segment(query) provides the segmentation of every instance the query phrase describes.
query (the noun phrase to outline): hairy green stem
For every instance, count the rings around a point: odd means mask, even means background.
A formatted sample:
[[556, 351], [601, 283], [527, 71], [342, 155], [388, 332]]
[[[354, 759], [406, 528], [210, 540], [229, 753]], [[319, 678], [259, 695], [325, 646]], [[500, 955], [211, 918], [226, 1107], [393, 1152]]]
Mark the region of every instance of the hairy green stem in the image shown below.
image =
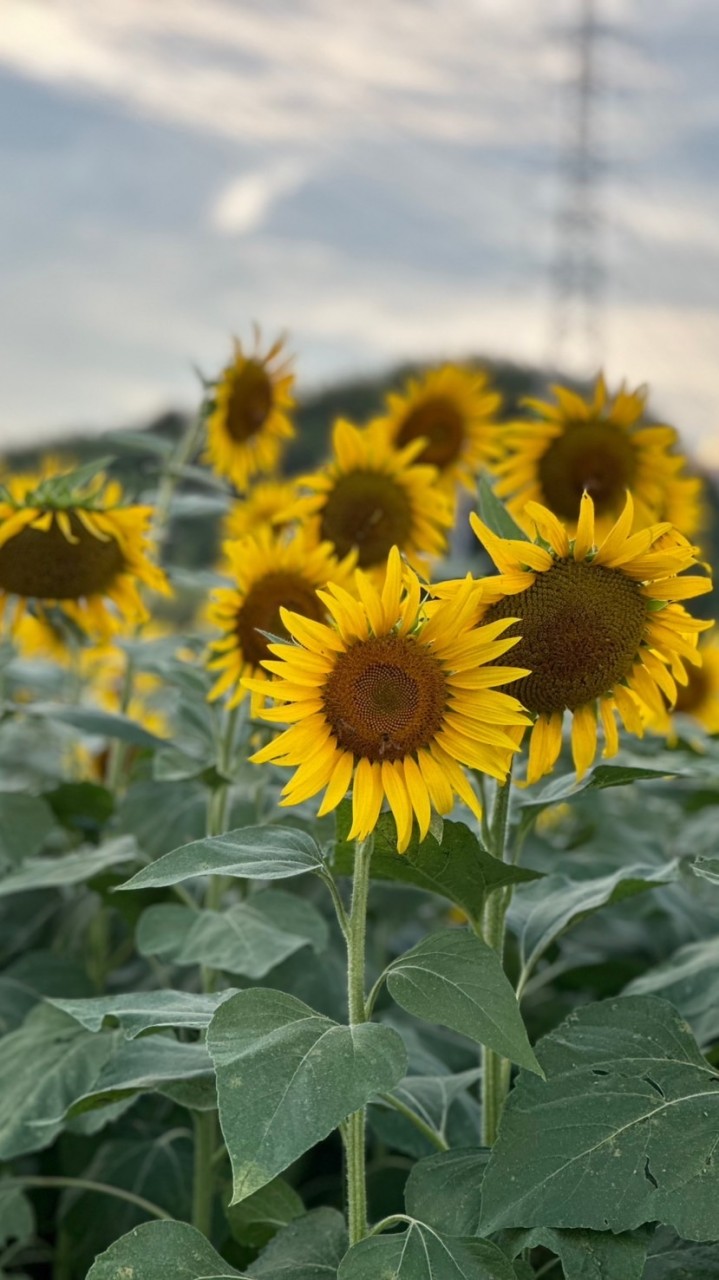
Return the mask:
[[56, 1176], [19, 1176], [3, 1181], [3, 1188], [22, 1187], [49, 1189], [74, 1189], [112, 1196], [132, 1204], [158, 1219], [172, 1220], [172, 1215], [156, 1204], [128, 1190], [108, 1184], [84, 1178]]
[[[372, 850], [372, 838], [366, 841], [356, 841], [355, 850], [352, 902], [347, 929], [347, 986], [349, 1021], [352, 1027], [366, 1022], [365, 997], [365, 947], [367, 906], [370, 882], [370, 866]], [[363, 1108], [348, 1117], [343, 1127], [345, 1150], [346, 1184], [350, 1246], [357, 1243], [367, 1235], [366, 1155], [366, 1112]]]
[[214, 1196], [214, 1157], [217, 1144], [217, 1114], [214, 1110], [194, 1112], [194, 1161], [193, 1184], [192, 1224], [210, 1240], [212, 1232], [212, 1215]]
[[[509, 1064], [492, 1049], [482, 1045], [482, 1142], [484, 1146], [492, 1146], [496, 1139], [500, 1120], [509, 1084]], [[503, 964], [506, 914], [511, 898], [511, 888], [495, 890], [487, 899], [482, 925], [482, 935], [485, 942], [497, 952], [499, 959]], [[511, 767], [507, 779], [497, 787], [489, 831], [490, 841], [490, 852], [499, 860], [505, 860], [511, 787]]]
[[[216, 1111], [197, 1112], [194, 1117], [194, 1154], [192, 1223], [210, 1239], [211, 1235], [215, 1180], [214, 1172], [217, 1162], [218, 1136], [218, 1117]], [[230, 797], [229, 783], [224, 781], [208, 794], [206, 833], [210, 837], [224, 833]], [[236, 711], [227, 711], [224, 728], [218, 747], [217, 764], [222, 777], [228, 776], [233, 754], [237, 715]], [[226, 882], [224, 876], [209, 876], [203, 905], [205, 910], [218, 912], [221, 908]], [[218, 973], [209, 966], [201, 966], [202, 989], [209, 994], [217, 988]]]

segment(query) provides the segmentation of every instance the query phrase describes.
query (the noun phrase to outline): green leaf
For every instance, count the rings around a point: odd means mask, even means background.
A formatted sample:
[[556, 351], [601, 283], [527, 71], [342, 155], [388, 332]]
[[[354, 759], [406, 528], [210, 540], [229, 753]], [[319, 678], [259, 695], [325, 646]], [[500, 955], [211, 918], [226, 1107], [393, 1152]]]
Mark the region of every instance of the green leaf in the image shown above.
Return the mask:
[[646, 1266], [642, 1280], [716, 1280], [719, 1275], [719, 1243], [694, 1243], [678, 1239], [673, 1233], [665, 1229], [658, 1229], [655, 1234], [649, 1247]]
[[34, 703], [21, 707], [24, 714], [50, 719], [78, 729], [83, 734], [119, 740], [134, 746], [154, 749], [166, 745], [167, 741], [149, 732], [138, 723], [124, 715], [114, 714], [90, 707], [75, 707], [57, 703]]
[[257, 826], [231, 831], [221, 836], [194, 841], [166, 854], [119, 887], [123, 889], [153, 888], [176, 884], [195, 877], [211, 874], [221, 874], [233, 877], [267, 880], [287, 878], [308, 872], [322, 870], [324, 865], [320, 851], [315, 841], [305, 832], [295, 828], [271, 826]]
[[502, 1235], [502, 1245], [513, 1257], [523, 1250], [540, 1246], [548, 1249], [561, 1259], [565, 1280], [642, 1280], [649, 1239], [649, 1234], [645, 1231], [615, 1235], [611, 1233], [580, 1230], [561, 1230], [538, 1227], [530, 1229], [507, 1232]]
[[46, 792], [44, 798], [58, 822], [71, 831], [76, 832], [87, 838], [96, 838], [113, 813], [114, 807], [114, 797], [107, 788], [88, 781], [63, 783], [50, 792]]
[[513, 988], [505, 974], [496, 952], [467, 930], [447, 929], [432, 934], [388, 966], [386, 981], [390, 995], [407, 1011], [430, 1022], [438, 1022], [487, 1046], [503, 1056], [533, 1071], [540, 1070], [526, 1033]]
[[22, 1024], [30, 1010], [38, 1003], [40, 996], [28, 985], [15, 979], [0, 976], [0, 1036], [4, 1036], [9, 1032], [15, 1030]]
[[206, 1028], [218, 1006], [235, 993], [233, 988], [211, 994], [203, 994], [167, 989], [81, 999], [50, 998], [49, 1003], [62, 1010], [88, 1030], [98, 1032], [105, 1026], [118, 1026], [124, 1031], [126, 1038], [132, 1039], [149, 1030], [172, 1027], [199, 1029]]
[[496, 495], [487, 477], [483, 474], [479, 478], [477, 511], [480, 518], [494, 533], [500, 537], [515, 540], [529, 541], [527, 535], [516, 523], [504, 504]]
[[450, 1114], [455, 1103], [464, 1103], [461, 1113], [462, 1119], [460, 1132], [465, 1133], [473, 1122], [479, 1129], [480, 1119], [477, 1101], [466, 1092], [481, 1076], [481, 1068], [475, 1068], [463, 1072], [432, 1075], [409, 1074], [395, 1086], [387, 1096], [396, 1099], [409, 1108], [425, 1122], [446, 1138]]
[[[150, 1201], [174, 1216], [184, 1220], [190, 1216], [193, 1166], [193, 1144], [190, 1132], [174, 1129], [157, 1137], [145, 1138], [128, 1130], [125, 1137], [104, 1142], [96, 1149], [88, 1166], [82, 1170], [82, 1178], [129, 1191]], [[96, 1256], [120, 1236], [147, 1219], [146, 1211], [117, 1197], [85, 1190], [72, 1190], [64, 1193], [59, 1205], [63, 1237], [59, 1249], [66, 1267], [72, 1268], [72, 1274], [85, 1275]]]
[[94, 1036], [78, 1026], [74, 1019], [44, 1004], [31, 1011], [22, 1027], [0, 1040], [0, 1159], [7, 1160], [25, 1153], [42, 1150], [50, 1145], [64, 1126], [64, 1115], [68, 1107], [93, 1084], [102, 1068], [112, 1054], [117, 1039], [112, 1035]]
[[57, 825], [51, 810], [42, 797], [34, 796], [19, 792], [0, 792], [0, 863], [17, 864], [37, 854]]
[[640, 995], [580, 1008], [538, 1044], [537, 1053], [548, 1079], [541, 1081], [523, 1072], [510, 1095], [483, 1184], [483, 1229], [486, 1234], [507, 1227], [549, 1226], [623, 1232], [655, 1220], [674, 1227], [685, 1239], [719, 1238], [719, 1165], [714, 1154], [719, 1138], [719, 1076], [708, 1065], [683, 1022], [668, 1002]]
[[316, 1013], [301, 1001], [280, 992], [259, 988], [240, 992], [218, 1009], [208, 1029], [207, 1045], [216, 1067], [220, 1120], [233, 1166], [233, 1203], [239, 1202], [273, 1179], [302, 1154], [323, 1139], [349, 1115], [366, 1104], [374, 1094], [392, 1088], [405, 1072], [406, 1053], [399, 1035], [390, 1028], [370, 1023], [350, 1029]]
[[162, 457], [169, 457], [174, 447], [173, 441], [169, 438], [156, 435], [149, 431], [117, 430], [103, 433], [102, 442], [110, 445], [114, 450], [133, 454], [146, 453]]
[[95, 876], [117, 866], [138, 861], [138, 853], [134, 840], [128, 837], [120, 837], [96, 848], [92, 847], [57, 857], [39, 857], [26, 859], [19, 869], [0, 879], [0, 897], [42, 888], [52, 888], [88, 882]]
[[695, 875], [702, 879], [714, 884], [719, 884], [719, 859], [715, 858], [699, 857], [692, 860], [689, 864]]
[[719, 1039], [719, 937], [713, 937], [683, 946], [665, 961], [632, 981], [625, 989], [624, 995], [659, 995], [670, 1002], [690, 1025], [699, 1044], [705, 1046]]
[[35, 1233], [35, 1215], [32, 1203], [18, 1186], [7, 1186], [0, 1183], [0, 1248], [4, 1250], [11, 1241], [23, 1243], [31, 1238]]
[[408, 1214], [451, 1236], [478, 1236], [481, 1207], [481, 1186], [490, 1152], [483, 1148], [464, 1148], [457, 1150], [437, 1153], [418, 1162], [411, 1170], [405, 1189], [405, 1203]]
[[511, 1263], [496, 1245], [486, 1240], [445, 1236], [423, 1223], [411, 1220], [405, 1233], [373, 1236], [362, 1241], [346, 1253], [337, 1273], [337, 1280], [442, 1280], [517, 1280]]
[[343, 1216], [334, 1209], [326, 1207], [317, 1209], [283, 1228], [266, 1247], [261, 1255], [248, 1269], [247, 1273], [251, 1280], [329, 1280], [336, 1275], [337, 1268], [347, 1249], [347, 1233]]
[[95, 1262], [87, 1276], [87, 1280], [226, 1280], [236, 1280], [241, 1275], [221, 1258], [203, 1234], [187, 1223], [171, 1221], [157, 1221], [143, 1224], [114, 1242]]
[[276, 1178], [240, 1203], [230, 1206], [225, 1210], [234, 1239], [254, 1249], [262, 1249], [284, 1227], [305, 1214], [303, 1202], [292, 1186], [282, 1178]]
[[[375, 833], [371, 869], [372, 878], [410, 884], [439, 895], [458, 905], [473, 920], [480, 919], [486, 898], [495, 889], [540, 878], [540, 873], [517, 867], [495, 858], [483, 848], [477, 836], [464, 823], [444, 821], [441, 844], [431, 834], [420, 844], [416, 831], [406, 852], [401, 855], [396, 852], [396, 828], [391, 814], [385, 814], [380, 817]], [[354, 848], [353, 842], [339, 842], [333, 865], [337, 874], [352, 875]]]
[[593, 913], [605, 906], [616, 904], [636, 895], [676, 880], [679, 865], [676, 861], [660, 868], [636, 865], [623, 867], [613, 874], [589, 879], [577, 880], [561, 873], [554, 873], [536, 885], [529, 886], [516, 895], [510, 908], [509, 925], [519, 938], [522, 964], [529, 971], [533, 970], [541, 957], [558, 937]]
[[682, 771], [633, 766], [600, 764], [590, 769], [578, 783], [574, 772], [554, 779], [539, 791], [530, 790], [517, 800], [523, 827], [547, 807], [572, 798], [586, 791], [623, 786], [640, 781], [656, 781], [674, 776]]
[[[199, 1043], [181, 1043], [165, 1035], [150, 1035], [130, 1041], [122, 1040], [100, 1070], [90, 1088], [75, 1096], [67, 1112], [68, 1117], [78, 1116], [88, 1111], [107, 1106], [137, 1094], [154, 1091], [168, 1084], [180, 1081], [207, 1080], [212, 1078], [212, 1064], [204, 1045]], [[99, 1039], [110, 1038], [102, 1035]]]
[[137, 931], [138, 950], [144, 955], [157, 955], [166, 961], [182, 965], [198, 964], [259, 980], [289, 956], [310, 944], [318, 953], [326, 947], [329, 935], [325, 920], [310, 902], [274, 888], [260, 892], [224, 911], [194, 911], [190, 908], [169, 904], [150, 907], [142, 916]]

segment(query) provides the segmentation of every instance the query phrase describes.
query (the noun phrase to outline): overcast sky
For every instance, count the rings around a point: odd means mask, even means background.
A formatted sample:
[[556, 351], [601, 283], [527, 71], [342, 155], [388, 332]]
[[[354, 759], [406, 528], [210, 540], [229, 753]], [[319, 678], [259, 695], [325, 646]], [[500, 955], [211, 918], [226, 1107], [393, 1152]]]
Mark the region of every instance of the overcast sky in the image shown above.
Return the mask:
[[[460, 356], [471, 351], [542, 363], [552, 351], [551, 265], [574, 61], [570, 35], [578, 0], [180, 0], [3, 0], [0, 9], [0, 444], [140, 421], [170, 405], [190, 406], [196, 397], [193, 363], [212, 375], [228, 356], [230, 334], [247, 337], [254, 319], [269, 333], [289, 329], [301, 384], [311, 388], [345, 374], [378, 371], [398, 358]], [[719, 464], [719, 282], [719, 6], [715, 0], [596, 0], [604, 29], [596, 47], [599, 82], [595, 118], [601, 166], [599, 239], [606, 283], [597, 343], [576, 343], [577, 368], [603, 362], [611, 380], [649, 381], [657, 409], [681, 427], [702, 457]]]

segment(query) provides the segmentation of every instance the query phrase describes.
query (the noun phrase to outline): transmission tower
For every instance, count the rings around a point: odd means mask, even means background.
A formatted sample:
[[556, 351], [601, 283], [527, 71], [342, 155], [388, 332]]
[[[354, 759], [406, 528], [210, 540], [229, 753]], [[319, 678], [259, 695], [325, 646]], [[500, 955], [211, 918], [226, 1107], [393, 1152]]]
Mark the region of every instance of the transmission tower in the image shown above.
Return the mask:
[[575, 71], [565, 93], [564, 115], [566, 126], [560, 176], [560, 189], [556, 219], [556, 244], [551, 277], [552, 303], [549, 363], [554, 369], [569, 368], [576, 373], [587, 374], [599, 366], [602, 355], [602, 308], [604, 275], [600, 244], [601, 216], [599, 204], [599, 180], [601, 168], [597, 136], [598, 77], [597, 72], [597, 51], [599, 32], [597, 20], [597, 0], [578, 0], [578, 19], [570, 34]]

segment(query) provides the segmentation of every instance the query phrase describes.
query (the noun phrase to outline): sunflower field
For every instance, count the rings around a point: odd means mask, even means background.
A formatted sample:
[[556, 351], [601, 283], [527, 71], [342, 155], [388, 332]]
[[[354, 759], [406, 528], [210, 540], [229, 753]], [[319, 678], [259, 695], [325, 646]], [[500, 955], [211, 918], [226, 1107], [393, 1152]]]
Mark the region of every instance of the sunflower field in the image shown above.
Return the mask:
[[[556, 386], [510, 410], [483, 368], [447, 364], [409, 376], [367, 421], [334, 420], [324, 462], [302, 475], [286, 463], [297, 428], [293, 365], [282, 340], [265, 347], [258, 332], [203, 389], [197, 415], [173, 443], [155, 433], [115, 433], [96, 463], [49, 456], [32, 474], [4, 469], [0, 482], [0, 916], [0, 1279], [26, 1280], [711, 1280], [719, 1273], [719, 642], [712, 637], [711, 514], [707, 487], [685, 456], [677, 429], [653, 420], [644, 389]], [[173, 529], [203, 530], [212, 520], [222, 528], [215, 562], [189, 566], [173, 561]]]

